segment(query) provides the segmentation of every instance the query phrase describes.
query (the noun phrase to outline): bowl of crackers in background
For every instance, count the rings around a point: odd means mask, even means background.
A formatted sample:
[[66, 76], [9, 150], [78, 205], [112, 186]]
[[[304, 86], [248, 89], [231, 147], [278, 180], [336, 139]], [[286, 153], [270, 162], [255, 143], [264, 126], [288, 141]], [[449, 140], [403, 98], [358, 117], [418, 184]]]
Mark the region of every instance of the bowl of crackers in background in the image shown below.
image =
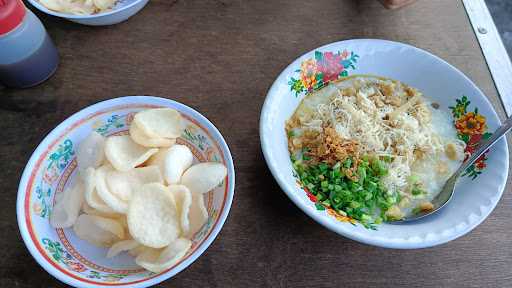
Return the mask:
[[76, 287], [96, 287], [111, 286], [148, 287], [170, 278], [191, 264], [207, 249], [221, 229], [228, 215], [234, 192], [234, 166], [228, 146], [220, 133], [211, 122], [194, 110], [184, 105], [168, 99], [146, 96], [128, 96], [109, 100], [92, 105], [72, 115], [49, 133], [35, 150], [25, 168], [19, 186], [17, 202], [18, 225], [25, 244], [32, 255], [45, 270], [63, 282]]
[[148, 2], [148, 0], [29, 0], [30, 3], [39, 10], [47, 14], [63, 18], [80, 24], [94, 26], [100, 26], [116, 24], [126, 20], [140, 11]]

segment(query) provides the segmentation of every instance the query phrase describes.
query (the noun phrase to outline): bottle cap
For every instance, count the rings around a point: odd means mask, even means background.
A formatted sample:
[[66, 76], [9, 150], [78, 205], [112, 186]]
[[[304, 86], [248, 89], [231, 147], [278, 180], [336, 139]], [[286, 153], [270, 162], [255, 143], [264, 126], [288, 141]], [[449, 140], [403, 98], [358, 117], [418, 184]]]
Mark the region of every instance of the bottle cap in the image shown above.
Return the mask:
[[9, 32], [15, 29], [23, 20], [26, 12], [25, 10], [25, 6], [21, 0], [0, 0], [0, 36]]

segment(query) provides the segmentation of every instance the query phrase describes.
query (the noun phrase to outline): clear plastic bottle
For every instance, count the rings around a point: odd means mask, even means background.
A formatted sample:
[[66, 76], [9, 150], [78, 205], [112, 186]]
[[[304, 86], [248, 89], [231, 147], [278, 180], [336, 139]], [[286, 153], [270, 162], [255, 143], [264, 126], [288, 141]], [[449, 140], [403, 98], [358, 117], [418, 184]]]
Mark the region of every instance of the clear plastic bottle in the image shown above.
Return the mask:
[[10, 87], [21, 88], [30, 87], [45, 81], [54, 73], [58, 66], [59, 58], [57, 50], [40, 20], [29, 10], [25, 6], [21, 0], [0, 0], [0, 84]]

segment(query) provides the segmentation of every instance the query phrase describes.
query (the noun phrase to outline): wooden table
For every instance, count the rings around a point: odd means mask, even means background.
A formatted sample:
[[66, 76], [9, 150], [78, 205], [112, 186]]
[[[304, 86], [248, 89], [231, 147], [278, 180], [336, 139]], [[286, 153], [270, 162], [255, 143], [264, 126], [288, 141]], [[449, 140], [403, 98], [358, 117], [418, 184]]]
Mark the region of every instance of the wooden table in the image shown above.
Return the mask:
[[22, 170], [35, 147], [50, 130], [71, 114], [97, 101], [124, 95], [157, 95], [173, 99], [194, 107], [215, 123], [225, 137], [232, 151], [237, 173], [235, 198], [229, 217], [217, 239], [195, 263], [172, 279], [163, 283], [158, 287], [479, 287], [512, 287], [512, 209], [510, 184], [497, 208], [484, 223], [467, 235], [440, 247], [409, 251], [392, 250], [366, 246], [341, 237], [317, 224], [291, 203], [275, 182], [267, 168], [260, 149], [258, 126], [260, 110], [268, 89], [280, 71], [300, 54], [327, 43], [350, 38], [381, 38], [409, 43], [437, 54], [463, 71], [486, 93], [500, 114], [504, 115], [491, 78], [461, 2], [457, 0], [424, 0], [399, 11], [386, 11], [374, 0], [263, 0], [255, 1], [233, 0], [153, 0], [137, 15], [125, 23], [109, 27], [86, 27], [38, 13], [59, 48], [61, 59], [59, 70], [51, 80], [37, 87], [23, 90], [0, 89], [0, 186], [3, 192], [0, 204], [0, 287], [66, 287], [41, 268], [28, 253], [18, 231], [15, 212], [17, 187]]

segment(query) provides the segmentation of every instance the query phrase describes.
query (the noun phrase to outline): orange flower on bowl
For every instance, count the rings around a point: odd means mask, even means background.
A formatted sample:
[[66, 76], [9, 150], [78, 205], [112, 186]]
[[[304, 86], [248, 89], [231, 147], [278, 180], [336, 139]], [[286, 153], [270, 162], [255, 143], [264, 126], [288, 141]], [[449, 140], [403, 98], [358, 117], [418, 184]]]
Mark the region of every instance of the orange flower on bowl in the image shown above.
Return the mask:
[[475, 167], [479, 170], [483, 170], [486, 166], [486, 162], [485, 164], [484, 160], [480, 160], [482, 161], [478, 161], [475, 163]]
[[59, 173], [56, 167], [54, 166], [53, 166], [48, 169], [47, 169], [43, 175], [43, 181], [51, 185], [59, 178]]
[[473, 134], [483, 134], [486, 129], [486, 121], [485, 117], [479, 114], [475, 114], [474, 112], [469, 112], [462, 116], [456, 121], [455, 125], [457, 129], [460, 133], [472, 135]]
[[34, 202], [32, 206], [33, 212], [37, 215], [41, 215], [43, 209], [42, 208], [41, 204], [37, 202]]
[[316, 78], [317, 70], [317, 65], [315, 60], [313, 59], [309, 59], [303, 62], [302, 61], [301, 68], [300, 77], [303, 85], [307, 90], [311, 90], [317, 82]]
[[92, 125], [92, 129], [96, 130], [96, 129], [100, 128], [103, 124], [103, 121], [101, 119], [97, 119], [99, 120], [94, 121]]
[[69, 262], [65, 264], [72, 270], [76, 272], [83, 272], [87, 270], [84, 265], [78, 262]]

